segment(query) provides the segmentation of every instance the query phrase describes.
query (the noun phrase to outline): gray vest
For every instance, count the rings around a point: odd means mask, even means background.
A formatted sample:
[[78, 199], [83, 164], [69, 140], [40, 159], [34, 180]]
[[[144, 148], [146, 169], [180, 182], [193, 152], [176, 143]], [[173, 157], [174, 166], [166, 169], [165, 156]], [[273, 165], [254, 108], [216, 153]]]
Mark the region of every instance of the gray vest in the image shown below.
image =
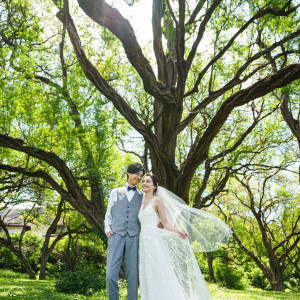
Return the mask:
[[118, 188], [117, 191], [117, 202], [113, 206], [111, 212], [112, 218], [112, 222], [111, 227], [113, 232], [123, 236], [127, 233], [131, 236], [139, 235], [140, 231], [140, 224], [138, 218], [139, 211], [141, 206], [143, 196], [141, 191], [137, 190], [136, 191], [131, 201], [129, 203], [125, 192], [125, 188]]

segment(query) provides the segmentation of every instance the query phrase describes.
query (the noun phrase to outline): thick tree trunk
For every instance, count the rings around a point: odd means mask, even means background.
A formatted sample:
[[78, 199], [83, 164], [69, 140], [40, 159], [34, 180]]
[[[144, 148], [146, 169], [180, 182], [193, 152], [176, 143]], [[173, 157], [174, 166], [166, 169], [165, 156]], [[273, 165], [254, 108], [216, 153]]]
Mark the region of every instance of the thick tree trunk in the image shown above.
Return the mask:
[[164, 187], [173, 192], [179, 196], [181, 196], [178, 192], [179, 173], [176, 169], [171, 163], [171, 162], [166, 161], [166, 156], [163, 154], [151, 153], [151, 150], [150, 153], [152, 167], [152, 171], [157, 177], [159, 181], [159, 185]]
[[283, 277], [284, 270], [282, 266], [277, 262], [270, 261], [271, 278], [269, 280], [271, 284], [273, 289], [277, 291], [284, 291], [284, 275]]
[[284, 292], [285, 288], [284, 290], [284, 283], [283, 278], [279, 280], [278, 280], [272, 284], [273, 289], [276, 291], [280, 291]]
[[21, 261], [26, 271], [30, 278], [31, 279], [35, 280], [36, 279], [36, 275], [33, 270], [30, 264], [26, 258], [21, 252], [16, 250], [15, 248], [9, 247], [8, 247]]
[[74, 272], [75, 266], [75, 262], [73, 258], [74, 256], [72, 252], [73, 252], [72, 245], [72, 237], [69, 233], [68, 242], [68, 244], [66, 248], [66, 262], [70, 271]]
[[280, 109], [283, 117], [290, 129], [296, 138], [298, 142], [299, 147], [300, 149], [300, 125], [299, 120], [293, 117], [293, 115], [290, 109], [289, 108], [288, 101], [289, 97], [288, 93], [286, 93], [282, 92], [281, 97], [281, 102]]
[[45, 280], [46, 272], [46, 268], [50, 253], [46, 253], [44, 254], [43, 254], [41, 258], [40, 267], [39, 280]]
[[35, 280], [36, 279], [36, 275], [33, 270], [30, 264], [26, 258], [22, 255], [23, 256], [19, 257], [23, 264], [30, 278], [31, 279]]
[[[15, 254], [21, 261], [26, 271], [30, 278], [31, 279], [36, 279], [36, 275], [31, 266], [29, 262], [24, 255], [21, 250], [16, 249], [13, 245], [11, 240], [9, 236], [7, 241], [3, 238], [0, 239], [0, 244], [7, 248]], [[4, 228], [6, 228], [1, 227], [5, 230]]]
[[51, 250], [49, 247], [50, 240], [52, 232], [54, 232], [61, 217], [63, 210], [64, 201], [63, 197], [60, 201], [59, 206], [58, 204], [56, 215], [46, 232], [44, 243], [42, 249], [39, 278], [40, 280], [44, 280], [46, 275], [46, 265], [49, 258], [51, 252], [53, 248]]
[[214, 283], [216, 282], [214, 274], [213, 265], [213, 259], [212, 254], [211, 252], [207, 252], [207, 261], [209, 269], [210, 279], [210, 281]]

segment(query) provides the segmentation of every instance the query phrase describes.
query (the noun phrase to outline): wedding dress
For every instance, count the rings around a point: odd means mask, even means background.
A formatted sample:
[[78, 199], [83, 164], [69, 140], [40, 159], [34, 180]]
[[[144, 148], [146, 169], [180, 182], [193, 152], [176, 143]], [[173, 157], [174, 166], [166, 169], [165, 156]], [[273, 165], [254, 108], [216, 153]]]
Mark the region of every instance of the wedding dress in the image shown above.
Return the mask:
[[156, 227], [160, 221], [159, 217], [153, 205], [155, 196], [148, 205], [140, 210], [139, 217], [141, 228], [139, 243], [139, 271], [141, 300], [206, 300], [211, 299], [199, 267], [188, 239], [183, 239], [179, 234], [163, 229]]

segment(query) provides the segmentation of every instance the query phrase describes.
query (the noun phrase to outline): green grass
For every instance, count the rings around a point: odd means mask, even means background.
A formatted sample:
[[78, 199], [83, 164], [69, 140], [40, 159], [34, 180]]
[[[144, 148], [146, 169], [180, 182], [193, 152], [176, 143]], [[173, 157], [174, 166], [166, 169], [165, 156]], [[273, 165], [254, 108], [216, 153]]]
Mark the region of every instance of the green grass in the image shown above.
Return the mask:
[[[13, 272], [8, 270], [0, 270], [0, 299], [23, 299], [30, 300], [37, 299], [35, 300], [50, 299], [56, 300], [67, 299], [98, 299], [107, 299], [106, 291], [101, 291], [101, 292], [92, 296], [86, 296], [74, 294], [71, 295], [62, 293], [56, 292], [55, 287], [55, 280], [49, 280], [41, 281], [29, 280], [27, 275]], [[287, 293], [263, 291], [259, 289], [249, 289], [242, 291], [233, 290], [222, 288], [215, 284], [208, 284], [211, 295], [214, 300], [290, 300], [300, 300], [300, 293]], [[120, 300], [126, 300], [126, 286], [121, 284], [120, 287]]]
[[254, 288], [249, 288], [246, 290], [236, 290], [228, 289], [220, 287], [215, 284], [207, 284], [210, 291], [212, 299], [217, 300], [286, 300], [300, 300], [300, 293], [279, 292], [269, 291], [264, 291], [260, 289]]

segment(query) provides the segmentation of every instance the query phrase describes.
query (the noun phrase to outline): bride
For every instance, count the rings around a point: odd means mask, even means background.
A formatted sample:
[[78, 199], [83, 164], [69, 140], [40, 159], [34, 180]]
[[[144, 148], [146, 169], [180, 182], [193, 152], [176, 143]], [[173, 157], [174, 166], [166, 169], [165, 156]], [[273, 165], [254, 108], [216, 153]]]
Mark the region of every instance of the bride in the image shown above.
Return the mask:
[[[193, 251], [213, 251], [224, 245], [228, 240], [231, 235], [231, 231], [224, 222], [211, 214], [188, 206], [179, 198], [174, 194], [162, 187], [158, 186], [158, 181], [154, 174], [147, 174], [144, 178], [142, 184], [142, 188], [145, 194], [145, 201], [139, 212], [139, 219], [141, 226], [139, 250], [139, 272], [141, 299], [146, 300], [207, 300], [211, 298], [196, 260]], [[158, 228], [157, 224], [161, 222], [163, 229]]]

